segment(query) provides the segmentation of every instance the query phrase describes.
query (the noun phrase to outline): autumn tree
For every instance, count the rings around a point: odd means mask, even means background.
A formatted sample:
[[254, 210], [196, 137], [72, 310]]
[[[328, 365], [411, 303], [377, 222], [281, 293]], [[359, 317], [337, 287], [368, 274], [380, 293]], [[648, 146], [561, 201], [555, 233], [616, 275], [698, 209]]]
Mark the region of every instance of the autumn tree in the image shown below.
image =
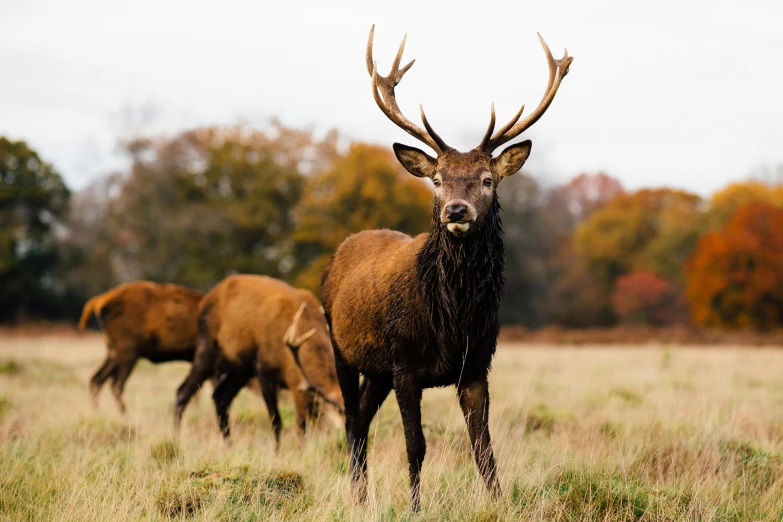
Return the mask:
[[770, 184], [757, 180], [747, 180], [730, 184], [724, 188], [714, 193], [710, 198], [708, 207], [705, 215], [704, 232], [721, 229], [740, 208], [754, 202], [763, 202], [783, 210], [783, 185]]
[[690, 303], [694, 321], [698, 324], [711, 327], [768, 329], [783, 326], [783, 228], [783, 211], [765, 202], [753, 202], [739, 208], [722, 229], [707, 234], [699, 240], [696, 253], [687, 265], [687, 297]]
[[582, 173], [565, 184], [554, 187], [545, 197], [540, 211], [543, 255], [545, 259], [547, 298], [543, 308], [544, 321], [571, 327], [578, 327], [609, 324], [613, 319], [610, 303], [606, 294], [582, 261], [574, 255], [573, 240], [574, 231], [601, 208], [624, 191], [620, 181], [602, 172], [595, 174]]
[[58, 262], [57, 236], [68, 208], [70, 193], [61, 176], [53, 166], [45, 161], [23, 141], [13, 141], [0, 136], [0, 289], [0, 321], [21, 321], [31, 316], [56, 315], [56, 302], [64, 290], [52, 275]]
[[699, 216], [701, 200], [697, 195], [682, 191], [666, 188], [662, 189], [644, 189], [633, 193], [619, 195], [593, 214], [576, 232], [574, 238], [575, 252], [606, 290], [610, 291], [616, 278], [637, 269], [645, 269], [673, 280], [679, 279], [680, 260], [684, 260], [692, 249], [693, 236], [679, 233], [677, 229], [687, 229], [690, 220], [694, 220]]
[[624, 192], [622, 185], [617, 179], [603, 172], [593, 174], [581, 173], [573, 178], [567, 183], [554, 187], [550, 192], [544, 204], [544, 213], [547, 217], [549, 225], [553, 231], [560, 231], [569, 235], [578, 226], [586, 220], [597, 210], [616, 197]]
[[295, 281], [296, 285], [316, 291], [320, 288], [320, 273], [339, 245], [349, 234], [370, 229], [387, 228], [414, 235], [428, 229], [432, 205], [432, 192], [427, 183], [408, 174], [387, 147], [353, 143], [345, 154], [335, 158], [328, 169], [309, 178], [303, 199], [297, 210], [297, 227], [293, 239], [295, 243], [295, 257], [299, 267]]
[[636, 271], [617, 278], [614, 290], [611, 297], [615, 312], [620, 321], [627, 324], [641, 324], [653, 326], [663, 326], [685, 321], [685, 312], [680, 299], [681, 295], [677, 287], [663, 278], [653, 273], [642, 271]]
[[293, 130], [275, 123], [270, 130], [262, 131], [243, 126], [202, 128], [184, 132], [170, 139], [136, 140], [126, 144], [134, 163], [109, 208], [108, 225], [112, 230], [115, 264], [120, 280], [140, 278], [174, 282], [205, 289], [232, 273], [242, 272], [266, 274], [275, 277], [285, 277], [295, 264], [291, 234], [294, 228], [293, 213], [303, 193], [306, 173], [316, 170], [335, 149], [337, 137], [332, 133], [323, 141], [314, 140], [310, 132]]

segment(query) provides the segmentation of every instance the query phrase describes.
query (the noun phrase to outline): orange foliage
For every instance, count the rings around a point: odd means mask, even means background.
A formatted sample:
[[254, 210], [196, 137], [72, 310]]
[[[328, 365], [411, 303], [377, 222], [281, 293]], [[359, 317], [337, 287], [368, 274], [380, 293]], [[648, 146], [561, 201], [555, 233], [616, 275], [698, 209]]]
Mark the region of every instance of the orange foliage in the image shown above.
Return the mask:
[[701, 325], [731, 328], [753, 328], [768, 329], [781, 326], [783, 322], [783, 211], [767, 203], [755, 202], [741, 207], [731, 218], [723, 229], [703, 236], [699, 242], [696, 253], [686, 266], [686, 273], [688, 278], [687, 297], [691, 305], [694, 322]]
[[714, 229], [724, 226], [735, 212], [743, 206], [753, 202], [763, 202], [783, 210], [783, 185], [772, 185], [756, 180], [749, 180], [730, 184], [713, 194], [709, 201], [709, 208], [707, 215], [709, 228]]

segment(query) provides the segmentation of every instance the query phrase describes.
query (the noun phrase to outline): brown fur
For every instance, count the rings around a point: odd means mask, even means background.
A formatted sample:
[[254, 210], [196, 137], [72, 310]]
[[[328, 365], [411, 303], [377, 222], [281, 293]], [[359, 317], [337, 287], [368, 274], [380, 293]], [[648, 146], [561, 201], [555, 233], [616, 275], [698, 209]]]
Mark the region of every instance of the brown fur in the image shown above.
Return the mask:
[[[304, 432], [312, 397], [306, 389], [309, 383], [329, 400], [342, 407], [342, 397], [335, 372], [334, 358], [327, 325], [319, 304], [314, 295], [306, 290], [296, 289], [279, 280], [264, 276], [250, 275], [235, 275], [225, 279], [206, 294], [199, 307], [199, 342], [194, 364], [189, 375], [178, 390], [175, 426], [179, 425], [182, 414], [191, 396], [210, 374], [210, 368], [222, 357], [232, 366], [218, 384], [213, 396], [223, 436], [229, 436], [228, 408], [235, 395], [252, 376], [257, 375], [278, 443], [282, 425], [277, 408], [277, 396], [279, 388], [287, 388], [292, 392], [297, 412], [297, 426]], [[300, 334], [315, 328], [315, 333], [304, 342], [298, 351], [299, 365], [291, 350], [285, 345], [284, 336], [302, 302], [307, 304], [298, 325]]]
[[94, 314], [101, 328], [107, 349], [107, 359], [91, 379], [90, 390], [93, 404], [97, 405], [98, 393], [107, 379], [112, 378], [112, 389], [119, 409], [125, 413], [125, 405], [122, 398], [124, 386], [138, 359], [145, 358], [155, 363], [179, 360], [192, 361], [195, 350], [197, 337], [196, 316], [199, 302], [203, 294], [199, 292], [173, 284], [161, 284], [145, 281], [137, 281], [120, 285], [87, 301], [84, 307], [79, 325], [83, 330], [87, 326], [90, 316]]

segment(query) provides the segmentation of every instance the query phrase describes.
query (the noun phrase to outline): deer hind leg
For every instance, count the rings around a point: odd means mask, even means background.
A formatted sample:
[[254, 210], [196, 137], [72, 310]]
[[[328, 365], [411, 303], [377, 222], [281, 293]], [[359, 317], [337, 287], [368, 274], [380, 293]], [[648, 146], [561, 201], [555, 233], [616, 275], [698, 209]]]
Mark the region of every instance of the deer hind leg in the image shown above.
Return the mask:
[[126, 407], [123, 398], [124, 387], [137, 361], [136, 357], [125, 359], [116, 362], [115, 369], [113, 376], [111, 387], [115, 400], [119, 409], [122, 414], [126, 414]]
[[485, 376], [478, 379], [461, 383], [458, 387], [459, 402], [465, 418], [476, 464], [488, 490], [497, 496], [501, 496], [501, 488], [497, 476], [495, 462], [490, 438], [488, 417], [489, 407], [489, 396], [487, 378]]
[[190, 372], [177, 391], [174, 415], [174, 428], [177, 432], [180, 426], [183, 413], [192, 396], [198, 391], [204, 382], [215, 374], [215, 366], [218, 359], [219, 347], [217, 343], [211, 342], [205, 339], [200, 339]]
[[90, 384], [90, 396], [92, 407], [97, 409], [98, 403], [98, 395], [102, 387], [107, 379], [112, 376], [115, 370], [115, 363], [111, 357], [107, 357], [103, 364], [95, 373], [91, 379]]
[[426, 452], [426, 443], [422, 429], [421, 420], [421, 406], [422, 388], [414, 375], [396, 371], [393, 380], [393, 387], [401, 413], [406, 443], [406, 448], [409, 465], [409, 475], [411, 491], [410, 504], [412, 512], [418, 512], [420, 508], [420, 479], [421, 469]]
[[282, 428], [282, 422], [278, 408], [278, 391], [277, 374], [274, 372], [265, 371], [259, 368], [257, 370], [257, 376], [262, 396], [266, 405], [273, 430], [275, 438], [275, 451], [279, 450], [280, 436]]
[[219, 381], [214, 390], [213, 397], [221, 433], [224, 438], [228, 439], [230, 435], [229, 420], [229, 408], [233, 400], [239, 392], [247, 383], [250, 379], [252, 375], [252, 371], [245, 365], [239, 366], [231, 366]]

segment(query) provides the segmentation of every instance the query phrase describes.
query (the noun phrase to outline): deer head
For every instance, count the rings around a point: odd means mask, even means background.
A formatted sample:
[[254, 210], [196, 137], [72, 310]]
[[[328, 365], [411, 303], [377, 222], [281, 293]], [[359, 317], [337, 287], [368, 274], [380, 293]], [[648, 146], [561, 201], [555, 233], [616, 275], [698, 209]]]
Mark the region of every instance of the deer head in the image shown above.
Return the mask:
[[299, 384], [299, 391], [304, 392], [310, 391], [315, 393], [328, 403], [336, 407], [340, 413], [344, 413], [344, 407], [331, 395], [310, 380], [300, 359], [300, 349], [305, 342], [313, 336], [317, 332], [316, 328], [312, 328], [300, 336], [297, 333], [299, 329], [299, 322], [306, 307], [306, 303], [302, 302], [294, 316], [291, 324], [284, 335], [284, 342], [292, 352], [294, 359], [305, 380]]
[[440, 223], [454, 236], [462, 236], [468, 234], [472, 226], [480, 222], [492, 206], [497, 186], [504, 177], [514, 174], [521, 168], [529, 156], [532, 144], [530, 140], [508, 146], [495, 158], [492, 154], [495, 149], [518, 136], [536, 122], [549, 107], [573, 59], [566, 50], [562, 59], [555, 59], [542, 37], [538, 36], [549, 63], [549, 82], [542, 100], [534, 111], [521, 120], [524, 104], [508, 123], [494, 133], [495, 113], [493, 103], [489, 126], [479, 145], [469, 152], [461, 152], [449, 147], [430, 125], [421, 106], [420, 111], [424, 129], [413, 123], [402, 114], [396, 101], [394, 88], [413, 64], [415, 60], [400, 68], [406, 37], [402, 41], [388, 77], [380, 76], [372, 55], [374, 24], [369, 35], [366, 53], [367, 68], [372, 78], [372, 89], [374, 98], [379, 107], [388, 118], [402, 129], [434, 150], [438, 156], [433, 157], [419, 149], [395, 142], [393, 148], [398, 159], [408, 172], [418, 177], [428, 177], [434, 182], [436, 193], [436, 205], [439, 210]]

